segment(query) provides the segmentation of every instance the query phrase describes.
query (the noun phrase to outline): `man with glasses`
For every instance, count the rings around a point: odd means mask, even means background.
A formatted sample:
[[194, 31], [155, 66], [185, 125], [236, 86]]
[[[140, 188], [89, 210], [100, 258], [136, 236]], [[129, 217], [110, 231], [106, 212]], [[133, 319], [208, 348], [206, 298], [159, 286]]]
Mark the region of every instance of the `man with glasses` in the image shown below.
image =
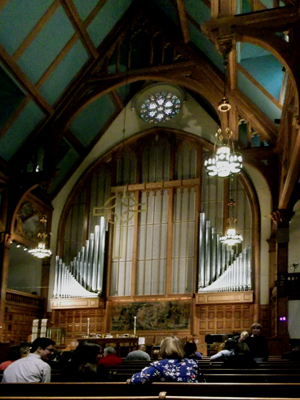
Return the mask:
[[49, 361], [54, 351], [55, 342], [49, 338], [41, 337], [43, 338], [38, 338], [32, 343], [30, 352], [27, 356], [16, 361], [14, 363], [7, 367], [3, 374], [2, 382], [51, 382], [51, 368], [49, 364], [44, 361]]

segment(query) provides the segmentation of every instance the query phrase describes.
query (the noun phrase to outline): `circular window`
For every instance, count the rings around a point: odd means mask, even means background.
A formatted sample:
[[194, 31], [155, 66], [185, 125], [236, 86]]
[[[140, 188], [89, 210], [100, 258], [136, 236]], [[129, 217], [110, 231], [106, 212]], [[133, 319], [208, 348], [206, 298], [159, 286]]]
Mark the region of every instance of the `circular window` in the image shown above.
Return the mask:
[[184, 98], [184, 92], [176, 86], [168, 84], [155, 84], [147, 87], [137, 95], [134, 101], [134, 107], [141, 118], [146, 122], [151, 123], [155, 123], [167, 121], [176, 116], [180, 112]]

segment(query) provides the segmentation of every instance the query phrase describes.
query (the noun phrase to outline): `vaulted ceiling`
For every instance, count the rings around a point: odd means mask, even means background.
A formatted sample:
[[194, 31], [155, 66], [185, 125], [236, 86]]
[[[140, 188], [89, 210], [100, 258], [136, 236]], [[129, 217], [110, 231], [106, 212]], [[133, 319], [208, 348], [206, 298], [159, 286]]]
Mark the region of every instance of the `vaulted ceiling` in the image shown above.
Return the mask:
[[[221, 48], [224, 43], [219, 42], [216, 32], [222, 31], [223, 38], [235, 34], [234, 49], [229, 58], [227, 78], [230, 98], [236, 106], [236, 117], [247, 120], [253, 141], [258, 138], [258, 149], [268, 151], [276, 147], [285, 94], [287, 75], [280, 56], [276, 57], [268, 46], [261, 46], [259, 40], [244, 40], [248, 29], [252, 30], [260, 24], [262, 31], [273, 32], [281, 43], [287, 41], [286, 32], [290, 25], [298, 21], [298, 7], [289, 1], [279, 1], [277, 9], [273, 9], [273, 1], [267, 0], [256, 1], [256, 13], [251, 10], [251, 2], [247, 0], [237, 1], [235, 21], [223, 19], [223, 26], [211, 18], [216, 2], [205, 0], [150, 0], [146, 1], [116, 0], [0, 0], [0, 170], [9, 177], [19, 177], [21, 172], [33, 185], [51, 181], [51, 185], [43, 186], [49, 195], [53, 198], [129, 100], [149, 81], [168, 81], [182, 85], [193, 94], [196, 100], [218, 121], [217, 105], [223, 94], [225, 71]], [[246, 27], [246, 31], [239, 30], [239, 26]]]

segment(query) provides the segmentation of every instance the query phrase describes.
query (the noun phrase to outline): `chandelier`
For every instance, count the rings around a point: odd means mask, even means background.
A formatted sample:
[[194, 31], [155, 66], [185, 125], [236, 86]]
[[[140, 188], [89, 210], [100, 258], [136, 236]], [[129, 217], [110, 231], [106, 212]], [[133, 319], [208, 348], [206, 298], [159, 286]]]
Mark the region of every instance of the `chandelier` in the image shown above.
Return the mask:
[[[237, 219], [234, 215], [234, 208], [236, 204], [232, 197], [229, 201], [228, 204], [228, 209], [229, 217], [227, 221], [227, 226], [226, 233], [222, 236], [220, 238], [220, 242], [229, 246], [233, 246], [242, 243], [243, 239], [241, 235], [237, 233], [236, 225], [237, 223]], [[231, 184], [229, 181], [229, 185], [231, 186]], [[230, 187], [229, 190], [230, 192]]]
[[41, 259], [46, 257], [50, 257], [52, 253], [47, 247], [47, 241], [48, 233], [46, 228], [47, 220], [46, 216], [43, 216], [40, 220], [40, 226], [39, 230], [37, 234], [38, 244], [37, 242], [37, 247], [28, 251], [31, 254], [36, 257]]
[[[204, 168], [209, 176], [227, 177], [239, 173], [242, 168], [242, 156], [239, 152], [235, 151], [232, 138], [233, 134], [227, 125], [224, 134], [221, 128], [218, 129], [215, 135], [214, 149], [213, 154], [207, 157], [204, 162]], [[231, 105], [226, 95], [227, 78], [226, 80], [227, 54], [224, 58], [225, 77], [224, 82], [224, 92], [222, 100], [219, 102], [218, 109], [220, 113], [227, 113], [227, 121], [229, 126], [229, 116], [228, 114], [231, 109]]]
[[207, 157], [204, 162], [204, 166], [206, 171], [209, 176], [227, 177], [231, 175], [236, 174], [240, 172], [242, 168], [242, 157], [240, 153], [235, 151], [233, 146], [232, 137], [232, 131], [227, 127], [225, 131], [227, 139], [227, 143], [225, 143], [221, 128], [218, 129], [215, 135], [215, 141], [214, 150], [213, 154]]

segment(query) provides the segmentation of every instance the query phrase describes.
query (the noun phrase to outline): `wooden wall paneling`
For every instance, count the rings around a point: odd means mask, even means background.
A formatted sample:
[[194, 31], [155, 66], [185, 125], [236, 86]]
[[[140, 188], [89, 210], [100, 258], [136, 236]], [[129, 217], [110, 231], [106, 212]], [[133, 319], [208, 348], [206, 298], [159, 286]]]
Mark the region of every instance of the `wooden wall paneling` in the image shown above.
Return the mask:
[[23, 341], [27, 341], [29, 336], [32, 331], [32, 323], [34, 319], [39, 319], [42, 317], [41, 310], [34, 309], [29, 307], [19, 307], [11, 306], [7, 304], [7, 310], [5, 314], [5, 330], [4, 337], [5, 341], [9, 341], [12, 343], [19, 344]]
[[90, 318], [90, 327], [89, 331], [91, 340], [93, 335], [105, 333], [104, 330], [105, 325], [104, 322], [105, 314], [105, 310], [101, 309], [71, 309], [67, 310], [53, 310], [53, 319], [55, 326], [65, 329], [66, 335], [66, 344], [69, 344], [72, 340], [81, 338], [87, 335], [87, 318]]
[[41, 297], [13, 290], [7, 289], [6, 294], [6, 300], [3, 336], [2, 341], [10, 341], [18, 345], [22, 341], [27, 341], [32, 331], [32, 323], [34, 319], [39, 319], [43, 317], [45, 309], [45, 299]]
[[249, 331], [252, 323], [253, 323], [252, 312], [253, 304], [228, 304], [224, 305], [210, 305], [196, 306], [195, 317], [198, 321], [197, 324], [199, 327], [198, 335], [216, 334], [230, 334], [237, 331], [240, 332], [244, 330]]
[[271, 328], [270, 319], [271, 314], [270, 309], [270, 305], [268, 304], [266, 305], [261, 305], [260, 308], [260, 319], [259, 321], [255, 321], [253, 322], [258, 322], [262, 324], [263, 328], [263, 335], [266, 336], [270, 336], [271, 332]]

